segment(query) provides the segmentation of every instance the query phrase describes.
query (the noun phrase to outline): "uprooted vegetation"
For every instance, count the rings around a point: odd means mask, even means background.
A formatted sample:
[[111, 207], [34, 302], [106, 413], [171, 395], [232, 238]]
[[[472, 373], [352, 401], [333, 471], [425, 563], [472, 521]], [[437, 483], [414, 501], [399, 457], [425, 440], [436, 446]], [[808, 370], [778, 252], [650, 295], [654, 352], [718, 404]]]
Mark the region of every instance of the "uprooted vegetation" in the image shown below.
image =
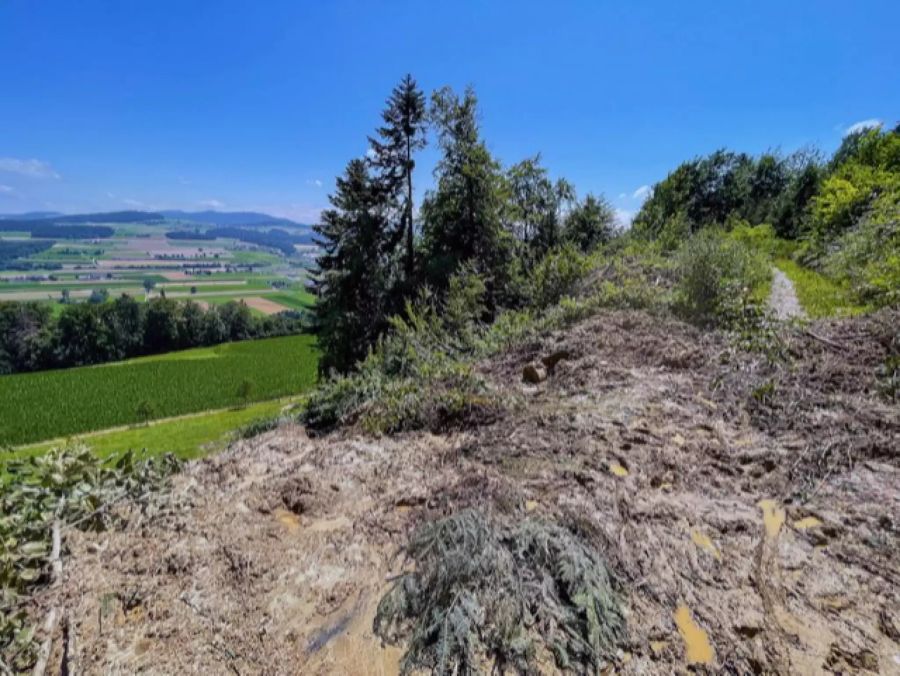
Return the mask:
[[[225, 453], [191, 465], [173, 479], [172, 499], [182, 506], [97, 535], [74, 530], [67, 536], [66, 578], [26, 608], [38, 620], [48, 607], [60, 607], [78, 636], [77, 656], [85, 672], [231, 670], [243, 673], [396, 673], [402, 667], [444, 673], [482, 672], [500, 666], [511, 672], [594, 671], [609, 666], [625, 673], [671, 673], [687, 664], [745, 672], [885, 671], [898, 648], [896, 514], [900, 428], [895, 406], [881, 394], [878, 367], [891, 355], [893, 316], [845, 319], [778, 329], [786, 348], [783, 360], [745, 349], [726, 333], [699, 330], [661, 310], [622, 310], [590, 305], [589, 296], [565, 302], [531, 324], [502, 347], [470, 352], [467, 367], [494, 400], [517, 403], [433, 434], [423, 430], [374, 437], [361, 426], [314, 438], [290, 423], [238, 443]], [[539, 383], [522, 383], [523, 368], [534, 363], [553, 364]], [[498, 334], [479, 328], [479, 341]]]
[[[846, 319], [784, 329], [791, 367], [743, 349], [723, 333], [702, 331], [663, 313], [601, 309], [562, 328], [550, 328], [471, 364], [472, 371], [501, 400], [517, 399], [518, 405], [435, 435], [424, 431], [373, 437], [360, 428], [310, 438], [300, 426], [283, 425], [187, 468], [173, 479], [172, 498], [182, 507], [97, 535], [78, 531], [69, 535], [65, 582], [42, 597], [39, 607], [59, 606], [75, 627], [83, 671], [237, 671], [241, 673], [395, 673], [402, 669], [461, 673], [503, 668], [510, 672], [593, 672], [609, 666], [623, 673], [671, 673], [685, 666], [761, 673], [885, 671], [898, 650], [896, 514], [900, 420], [879, 391], [876, 368], [889, 354], [880, 332], [893, 321]], [[857, 442], [832, 453], [831, 471], [816, 472], [814, 462], [829, 437]], [[559, 358], [541, 383], [522, 383], [524, 367], [554, 354]]]
[[406, 552], [415, 565], [414, 571], [404, 575], [379, 604], [374, 625], [376, 634], [394, 643], [405, 637], [408, 647], [402, 663], [403, 673], [425, 668], [440, 673], [480, 673], [490, 664], [526, 671], [536, 660], [538, 648], [551, 651], [553, 660], [560, 669], [598, 670], [626, 636], [625, 621], [606, 566], [596, 551], [561, 526], [533, 519], [490, 518], [471, 508], [420, 527], [412, 536]]
[[[49, 657], [93, 672], [227, 670], [243, 673], [441, 673], [595, 671], [611, 668], [627, 673], [670, 673], [686, 664], [746, 672], [883, 671], [898, 650], [897, 533], [900, 427], [896, 406], [897, 313], [888, 309], [871, 316], [792, 324], [773, 322], [754, 298], [758, 267], [733, 265], [720, 275], [710, 262], [748, 256], [727, 235], [707, 233], [672, 260], [641, 243], [619, 241], [589, 256], [562, 249], [543, 264], [537, 301], [484, 323], [481, 308], [483, 281], [469, 271], [455, 277], [446, 298], [422, 295], [353, 374], [327, 380], [306, 402], [301, 415], [314, 437], [288, 419], [254, 422], [228, 452], [188, 466], [172, 479], [172, 509], [146, 508], [162, 479], [125, 469], [121, 479], [92, 479], [85, 485], [128, 486], [93, 499], [106, 531], [66, 529], [62, 549], [66, 573], [53, 585], [46, 543], [52, 534], [51, 507], [35, 523], [38, 586], [26, 584], [6, 612], [4, 660], [18, 668], [34, 664], [43, 641], [53, 636]], [[96, 462], [72, 476], [107, 476]], [[61, 622], [49, 632], [41, 624], [55, 607]]]

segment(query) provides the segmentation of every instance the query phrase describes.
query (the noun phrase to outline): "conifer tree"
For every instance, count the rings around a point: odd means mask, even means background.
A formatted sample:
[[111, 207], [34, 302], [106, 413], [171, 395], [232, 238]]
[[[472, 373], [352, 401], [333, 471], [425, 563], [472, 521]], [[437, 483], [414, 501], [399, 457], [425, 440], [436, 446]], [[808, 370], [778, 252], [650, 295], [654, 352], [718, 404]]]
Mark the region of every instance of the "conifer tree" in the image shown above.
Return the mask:
[[465, 263], [470, 263], [476, 272], [486, 277], [488, 308], [493, 310], [504, 289], [513, 237], [503, 229], [502, 218], [504, 207], [504, 179], [498, 162], [492, 157], [479, 135], [477, 120], [477, 100], [473, 91], [468, 88], [462, 99], [448, 87], [433, 93], [431, 115], [437, 131], [442, 157], [435, 170], [436, 188], [423, 202], [423, 246], [427, 281], [435, 290], [446, 290], [451, 275]]
[[372, 177], [364, 160], [355, 159], [348, 163], [344, 176], [338, 178], [335, 193], [329, 198], [333, 208], [323, 212], [320, 225], [314, 226], [322, 252], [317, 261], [313, 287], [318, 299], [314, 312], [323, 352], [319, 367], [324, 373], [333, 369], [344, 373], [363, 358], [385, 328], [387, 319], [386, 258], [390, 242], [382, 194], [377, 183]]
[[613, 236], [615, 232], [615, 211], [604, 197], [588, 194], [583, 201], [576, 205], [568, 215], [566, 221], [565, 238], [577, 246], [584, 252], [589, 252], [598, 246], [607, 243]]
[[528, 158], [510, 167], [506, 173], [509, 195], [508, 221], [510, 229], [525, 246], [530, 259], [539, 258], [550, 249], [559, 244], [565, 208], [575, 201], [574, 187], [564, 179], [560, 179], [555, 183], [550, 180], [547, 170], [541, 165], [539, 154], [532, 158]]
[[409, 73], [393, 90], [382, 113], [383, 125], [377, 129], [377, 138], [369, 137], [371, 163], [377, 172], [377, 178], [385, 200], [394, 213], [391, 236], [393, 246], [404, 245], [404, 285], [407, 292], [411, 292], [415, 273], [413, 174], [415, 165], [414, 154], [425, 147], [427, 126], [425, 96]]

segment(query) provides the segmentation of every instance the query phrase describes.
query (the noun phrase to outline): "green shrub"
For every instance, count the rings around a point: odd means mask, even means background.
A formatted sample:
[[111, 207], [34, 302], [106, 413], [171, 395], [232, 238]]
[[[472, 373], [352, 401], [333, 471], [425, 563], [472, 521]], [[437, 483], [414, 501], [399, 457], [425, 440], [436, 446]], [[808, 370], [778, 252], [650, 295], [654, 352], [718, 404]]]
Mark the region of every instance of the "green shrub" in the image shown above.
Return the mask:
[[764, 284], [770, 275], [769, 268], [759, 254], [753, 252], [745, 245], [710, 229], [699, 232], [681, 247], [676, 258], [678, 278], [675, 302], [676, 311], [690, 321], [707, 326], [719, 324], [727, 314], [730, 306], [739, 301], [750, 298], [758, 285]]
[[285, 418], [281, 416], [274, 416], [254, 419], [236, 431], [234, 436], [237, 439], [247, 440], [278, 428]]
[[359, 365], [356, 371], [345, 376], [334, 375], [312, 393], [303, 409], [301, 420], [312, 429], [326, 430], [340, 425], [357, 424], [375, 434], [422, 428], [439, 429], [469, 412], [493, 406], [482, 379], [475, 374], [470, 362], [475, 356], [483, 329], [480, 319], [483, 309], [484, 283], [468, 269], [451, 279], [448, 297], [443, 304], [429, 293], [422, 293], [415, 303], [408, 303], [404, 316], [390, 318], [390, 330]]
[[824, 268], [829, 275], [848, 284], [859, 302], [877, 307], [882, 307], [900, 304], [900, 191], [879, 198], [870, 212], [857, 225], [838, 239], [825, 261]]
[[751, 227], [746, 221], [738, 220], [729, 223], [729, 237], [741, 243], [751, 251], [757, 252], [769, 259], [778, 257], [783, 258], [791, 257], [796, 248], [796, 243], [777, 237], [773, 225], [766, 223]]
[[532, 305], [538, 308], [544, 308], [559, 302], [563, 297], [573, 295], [579, 282], [583, 279], [590, 267], [590, 258], [583, 254], [573, 244], [567, 244], [547, 253], [535, 267], [532, 273], [531, 291]]

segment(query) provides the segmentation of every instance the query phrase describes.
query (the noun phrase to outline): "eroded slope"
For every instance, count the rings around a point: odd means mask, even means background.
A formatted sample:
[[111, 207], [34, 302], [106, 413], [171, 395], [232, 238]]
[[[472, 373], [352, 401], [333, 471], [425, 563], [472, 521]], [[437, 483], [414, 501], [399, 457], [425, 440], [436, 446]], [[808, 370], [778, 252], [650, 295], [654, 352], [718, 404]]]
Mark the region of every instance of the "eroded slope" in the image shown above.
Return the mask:
[[[311, 439], [300, 427], [284, 427], [188, 467], [178, 479], [167, 516], [132, 520], [128, 531], [100, 535], [73, 534], [62, 589], [41, 597], [41, 605], [61, 602], [69, 621], [75, 663], [86, 673], [396, 673], [404, 647], [383, 646], [371, 629], [378, 600], [408, 566], [401, 549], [416, 526], [470, 508], [509, 519], [537, 518], [564, 525], [604, 555], [621, 594], [629, 629], [607, 665], [621, 673], [670, 673], [689, 667], [745, 673], [895, 672], [900, 669], [900, 523], [900, 421], [897, 408], [878, 398], [873, 373], [884, 352], [875, 320], [845, 320], [784, 334], [791, 366], [775, 365], [673, 320], [627, 312], [601, 315], [480, 365], [509, 408], [494, 422], [442, 435], [420, 433], [377, 439], [346, 433]], [[543, 383], [522, 383], [523, 366], [553, 354], [564, 355]], [[555, 662], [540, 658], [537, 668], [551, 672]]]

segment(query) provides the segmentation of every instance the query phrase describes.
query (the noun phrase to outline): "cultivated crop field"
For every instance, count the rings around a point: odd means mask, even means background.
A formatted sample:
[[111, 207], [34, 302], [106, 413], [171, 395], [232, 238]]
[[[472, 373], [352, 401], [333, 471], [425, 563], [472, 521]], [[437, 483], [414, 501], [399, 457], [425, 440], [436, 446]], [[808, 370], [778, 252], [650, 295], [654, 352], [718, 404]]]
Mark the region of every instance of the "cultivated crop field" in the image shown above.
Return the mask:
[[299, 393], [311, 386], [316, 380], [318, 356], [314, 336], [303, 335], [219, 345], [98, 366], [0, 376], [0, 446], [23, 444], [143, 421], [276, 398]]

